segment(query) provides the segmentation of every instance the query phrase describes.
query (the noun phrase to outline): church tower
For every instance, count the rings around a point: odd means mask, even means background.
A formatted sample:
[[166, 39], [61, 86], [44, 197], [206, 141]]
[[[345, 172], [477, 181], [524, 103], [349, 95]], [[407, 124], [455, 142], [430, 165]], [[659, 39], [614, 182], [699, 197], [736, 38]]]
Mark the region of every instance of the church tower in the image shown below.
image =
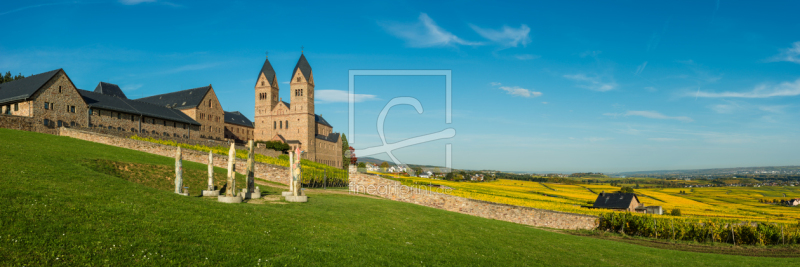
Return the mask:
[[292, 112], [297, 113], [314, 114], [314, 86], [313, 73], [310, 65], [302, 53], [294, 69], [290, 83]]
[[303, 149], [306, 151], [304, 158], [315, 161], [316, 149], [316, 140], [315, 136], [316, 126], [314, 104], [314, 81], [312, 69], [305, 56], [302, 53], [292, 73], [290, 82], [291, 112], [295, 117], [301, 128], [297, 129], [299, 133], [298, 139], [301, 140]]
[[269, 140], [272, 136], [272, 128], [268, 127], [270, 122], [273, 108], [276, 107], [279, 100], [279, 88], [275, 72], [267, 57], [259, 73], [255, 87], [255, 126], [254, 140]]

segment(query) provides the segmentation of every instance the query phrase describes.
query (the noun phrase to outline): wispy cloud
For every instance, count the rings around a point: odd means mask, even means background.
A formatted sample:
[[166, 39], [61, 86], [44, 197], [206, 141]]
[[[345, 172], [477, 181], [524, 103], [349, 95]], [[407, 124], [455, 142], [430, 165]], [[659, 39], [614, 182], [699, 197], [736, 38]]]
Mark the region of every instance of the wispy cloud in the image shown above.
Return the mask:
[[133, 91], [138, 89], [142, 87], [144, 85], [140, 84], [129, 84], [121, 87], [122, 90], [125, 91]]
[[143, 3], [152, 3], [157, 1], [155, 0], [119, 0], [119, 3], [126, 5], [135, 5]]
[[0, 16], [16, 12], [28, 9], [41, 7], [48, 6], [56, 5], [73, 4], [73, 2], [65, 2], [63, 3], [49, 3], [33, 5], [22, 7], [14, 9], [4, 12], [0, 13]]
[[407, 45], [414, 47], [439, 47], [461, 45], [477, 46], [483, 44], [479, 42], [473, 42], [462, 39], [440, 27], [425, 13], [421, 13], [418, 22], [409, 24], [397, 23], [386, 23], [383, 26], [388, 32], [406, 41]]
[[588, 76], [585, 74], [578, 73], [580, 74], [567, 75], [563, 75], [563, 77], [577, 82], [579, 87], [601, 92], [609, 91], [614, 89], [618, 86], [612, 77], [606, 77], [598, 75]]
[[482, 28], [475, 25], [470, 24], [470, 27], [483, 37], [505, 47], [518, 47], [520, 44], [524, 47], [531, 42], [531, 38], [529, 37], [530, 29], [527, 25], [523, 24], [518, 28], [514, 28], [506, 26], [503, 26], [501, 30], [489, 29]]
[[694, 92], [687, 92], [684, 96], [689, 96], [709, 98], [767, 98], [774, 97], [795, 96], [800, 95], [800, 79], [793, 82], [783, 82], [777, 85], [768, 85], [764, 84], [756, 86], [753, 90], [744, 92], [733, 92], [729, 91], [716, 93], [717, 92], [706, 92], [702, 91]]
[[773, 61], [785, 61], [789, 62], [798, 63], [800, 64], [800, 41], [796, 42], [794, 42], [790, 48], [782, 49], [781, 48], [781, 53], [775, 56], [770, 60]]
[[624, 113], [605, 113], [602, 115], [615, 117], [620, 116], [637, 116], [654, 119], [671, 120], [676, 120], [684, 122], [693, 122], [693, 119], [685, 116], [668, 116], [655, 111], [628, 111]]
[[502, 84], [498, 82], [491, 82], [492, 86], [499, 86], [499, 90], [500, 89], [507, 92], [507, 94], [524, 97], [528, 98], [541, 96], [543, 94], [540, 92], [535, 91], [527, 89], [526, 89], [516, 86], [501, 86]]
[[784, 109], [790, 106], [788, 105], [775, 105], [771, 106], [760, 106], [759, 109], [763, 111], [774, 113], [784, 113]]
[[730, 103], [732, 104], [719, 104], [710, 106], [709, 108], [720, 114], [729, 114], [734, 112], [740, 108], [740, 106], [734, 103]]
[[[345, 102], [345, 103], [349, 101], [349, 92], [342, 90], [316, 90], [316, 99], [325, 102]], [[374, 100], [378, 100], [377, 95], [363, 94], [354, 94], [355, 102], [361, 102]]]
[[542, 56], [530, 54], [517, 54], [513, 56], [513, 57], [519, 60], [530, 60], [539, 58]]
[[669, 142], [678, 141], [682, 139], [672, 138], [648, 138], [648, 140], [659, 142]]
[[645, 87], [643, 88], [649, 92], [654, 92], [658, 91], [655, 87], [649, 86], [651, 87]]
[[646, 60], [644, 63], [638, 66], [637, 67], [637, 71], [636, 69], [635, 75], [638, 75], [642, 73], [646, 67], [648, 62]]

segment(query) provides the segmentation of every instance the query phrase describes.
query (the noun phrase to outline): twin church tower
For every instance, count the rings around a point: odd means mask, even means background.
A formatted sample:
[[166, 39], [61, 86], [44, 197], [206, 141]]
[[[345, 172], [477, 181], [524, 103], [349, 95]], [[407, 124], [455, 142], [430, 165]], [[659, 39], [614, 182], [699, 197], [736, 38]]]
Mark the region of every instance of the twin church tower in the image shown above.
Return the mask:
[[342, 141], [339, 133], [333, 133], [331, 125], [320, 116], [315, 114], [314, 102], [315, 84], [312, 68], [302, 53], [292, 73], [289, 83], [290, 95], [290, 102], [283, 101], [279, 94], [280, 89], [276, 74], [267, 57], [258, 75], [255, 87], [255, 119], [254, 140], [279, 141], [289, 145], [293, 148], [298, 147], [304, 151], [303, 158], [332, 166], [342, 166]]

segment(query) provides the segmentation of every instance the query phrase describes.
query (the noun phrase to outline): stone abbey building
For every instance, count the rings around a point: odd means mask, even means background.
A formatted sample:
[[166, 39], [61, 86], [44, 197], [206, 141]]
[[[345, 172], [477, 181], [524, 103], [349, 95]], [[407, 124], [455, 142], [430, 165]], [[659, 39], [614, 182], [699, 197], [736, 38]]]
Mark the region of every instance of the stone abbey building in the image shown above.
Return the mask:
[[314, 91], [315, 83], [312, 68], [302, 53], [292, 72], [289, 84], [290, 102], [285, 102], [279, 96], [279, 84], [274, 70], [267, 57], [258, 75], [255, 86], [255, 139], [279, 141], [289, 144], [293, 148], [298, 147], [305, 152], [303, 158], [332, 166], [342, 166], [342, 143], [339, 133], [334, 133], [331, 125], [314, 111]]
[[98, 129], [158, 138], [166, 137], [183, 139], [245, 142], [249, 140], [278, 140], [305, 151], [304, 158], [336, 167], [342, 167], [342, 147], [340, 135], [332, 132], [332, 126], [320, 116], [314, 114], [314, 84], [312, 70], [302, 54], [292, 75], [290, 86], [292, 92], [291, 103], [284, 102], [278, 96], [278, 83], [271, 65], [267, 59], [259, 73], [255, 89], [255, 123], [237, 111], [224, 111], [211, 85], [137, 99], [129, 99], [117, 85], [100, 81], [93, 91], [77, 89], [63, 68], [0, 84], [0, 127], [22, 129], [56, 134], [59, 127]]

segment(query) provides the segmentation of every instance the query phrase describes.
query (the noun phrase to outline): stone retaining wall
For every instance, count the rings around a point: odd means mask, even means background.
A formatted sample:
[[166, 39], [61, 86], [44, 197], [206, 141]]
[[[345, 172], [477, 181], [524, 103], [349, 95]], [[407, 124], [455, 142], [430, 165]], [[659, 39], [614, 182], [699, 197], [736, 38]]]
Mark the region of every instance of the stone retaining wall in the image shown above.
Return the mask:
[[[60, 135], [93, 142], [140, 151], [153, 154], [174, 158], [177, 148], [173, 146], [164, 145], [106, 134], [71, 128], [60, 128]], [[286, 167], [257, 162], [255, 164], [255, 177], [284, 184], [288, 184], [289, 180], [289, 169]], [[203, 164], [207, 164], [208, 157], [208, 153], [187, 149], [183, 149], [182, 154], [184, 160]], [[222, 168], [227, 168], [228, 156], [214, 154], [214, 166]], [[235, 170], [239, 173], [245, 174], [246, 168], [246, 160], [237, 158]]]
[[351, 169], [349, 180], [351, 192], [365, 193], [378, 196], [397, 201], [405, 202], [440, 209], [491, 219], [499, 220], [534, 226], [540, 226], [561, 229], [595, 229], [598, 224], [598, 217], [594, 216], [546, 210], [487, 202], [469, 199], [431, 191], [403, 186], [399, 182], [371, 175], [355, 172]]
[[27, 131], [44, 133], [51, 134], [58, 134], [58, 129], [56, 126], [56, 122], [50, 122], [48, 126], [43, 125], [43, 123], [35, 118], [26, 116], [20, 116], [12, 115], [0, 114], [0, 128], [5, 128], [10, 129]]

